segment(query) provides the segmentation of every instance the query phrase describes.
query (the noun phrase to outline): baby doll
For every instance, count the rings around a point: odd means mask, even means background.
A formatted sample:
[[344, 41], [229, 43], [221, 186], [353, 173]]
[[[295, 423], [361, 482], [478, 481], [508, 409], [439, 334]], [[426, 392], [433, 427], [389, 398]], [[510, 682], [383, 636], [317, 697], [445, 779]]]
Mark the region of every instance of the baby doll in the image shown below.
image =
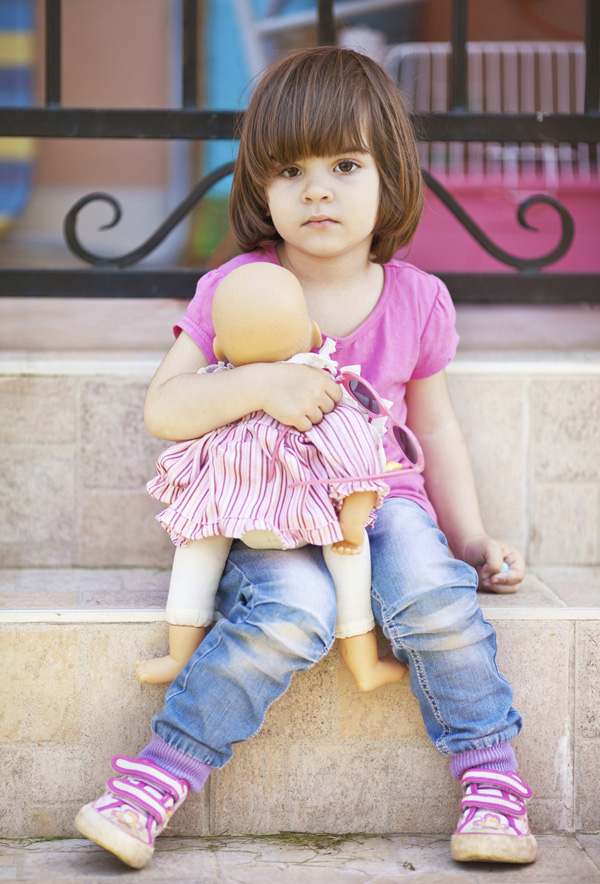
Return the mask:
[[[346, 392], [333, 411], [304, 433], [283, 425], [264, 412], [256, 412], [196, 439], [173, 445], [158, 458], [158, 477], [148, 483], [149, 493], [169, 506], [157, 518], [170, 534], [176, 548], [167, 606], [170, 652], [167, 656], [136, 663], [136, 677], [143, 682], [159, 683], [171, 681], [183, 668], [200, 643], [214, 617], [214, 600], [233, 538], [240, 538], [249, 548], [294, 548], [308, 543], [320, 546], [336, 591], [338, 606], [336, 632], [342, 655], [362, 691], [370, 690], [403, 677], [407, 668], [390, 653], [379, 659], [370, 600], [371, 568], [366, 526], [374, 521], [374, 513], [390, 488], [379, 477], [384, 465], [381, 436]], [[216, 291], [212, 311], [215, 332], [214, 351], [220, 362], [200, 371], [226, 371], [253, 362], [293, 362], [336, 373], [337, 366], [329, 356], [335, 345], [329, 340], [316, 355], [308, 351], [323, 344], [317, 324], [309, 319], [305, 298], [298, 280], [284, 268], [266, 262], [243, 265], [226, 276]]]

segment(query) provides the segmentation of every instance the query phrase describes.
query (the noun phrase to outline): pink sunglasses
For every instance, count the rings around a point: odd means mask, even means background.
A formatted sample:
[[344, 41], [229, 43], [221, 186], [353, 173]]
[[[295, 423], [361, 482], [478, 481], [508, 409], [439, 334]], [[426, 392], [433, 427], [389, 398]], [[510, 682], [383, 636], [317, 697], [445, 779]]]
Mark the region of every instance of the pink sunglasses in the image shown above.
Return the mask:
[[400, 467], [405, 472], [422, 472], [424, 468], [424, 457], [422, 449], [416, 437], [408, 427], [399, 423], [371, 385], [361, 377], [349, 371], [342, 370], [341, 375], [338, 381], [348, 393], [368, 414], [371, 419], [386, 415], [388, 419], [388, 430], [404, 458], [409, 464], [409, 468]]
[[400, 450], [402, 457], [407, 466], [400, 463], [398, 467], [390, 469], [383, 473], [365, 476], [355, 476], [344, 478], [313, 480], [293, 483], [292, 487], [297, 487], [326, 484], [339, 484], [350, 481], [364, 481], [370, 479], [385, 479], [396, 473], [400, 472], [404, 475], [411, 473], [421, 473], [424, 468], [424, 457], [422, 449], [416, 437], [408, 427], [399, 423], [370, 384], [362, 378], [352, 372], [343, 370], [336, 380], [367, 414], [370, 419], [377, 418], [383, 416], [387, 417], [389, 423], [388, 432]]

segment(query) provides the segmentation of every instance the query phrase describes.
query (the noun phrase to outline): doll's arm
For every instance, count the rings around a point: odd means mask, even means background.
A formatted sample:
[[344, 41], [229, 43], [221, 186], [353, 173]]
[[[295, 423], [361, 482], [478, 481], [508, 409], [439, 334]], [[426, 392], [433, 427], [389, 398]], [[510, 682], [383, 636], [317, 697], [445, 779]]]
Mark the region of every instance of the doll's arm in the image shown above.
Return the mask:
[[[423, 448], [426, 466], [424, 475], [428, 495], [437, 513], [441, 529], [446, 535], [454, 554], [477, 569], [480, 579], [480, 586], [502, 592], [516, 591], [523, 578], [525, 569], [522, 557], [516, 549], [493, 538], [487, 532], [482, 521], [471, 463], [466, 445], [451, 403], [445, 372], [443, 371], [429, 378], [410, 381], [407, 387], [408, 424], [415, 433]], [[503, 561], [507, 562], [511, 569], [501, 573]]]
[[198, 370], [208, 364], [203, 352], [186, 333], [182, 332], [161, 363], [147, 391], [144, 413], [147, 428], [152, 435], [170, 441], [180, 441], [197, 438], [217, 428], [232, 422], [254, 411], [262, 410], [281, 422], [304, 432], [332, 410], [341, 397], [341, 390], [326, 372], [303, 365], [258, 363], [240, 366], [232, 370], [198, 375]]

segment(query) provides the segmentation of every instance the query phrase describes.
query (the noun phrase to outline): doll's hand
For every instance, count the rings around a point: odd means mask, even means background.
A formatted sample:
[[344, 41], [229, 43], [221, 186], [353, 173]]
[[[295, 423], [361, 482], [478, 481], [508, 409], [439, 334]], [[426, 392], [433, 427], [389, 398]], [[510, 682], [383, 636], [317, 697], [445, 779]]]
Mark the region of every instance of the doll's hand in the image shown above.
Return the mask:
[[342, 388], [333, 381], [330, 375], [324, 370], [304, 365], [285, 363], [277, 363], [266, 366], [269, 372], [265, 376], [262, 410], [280, 422], [304, 432], [322, 420], [324, 415], [330, 413], [342, 397]]
[[[489, 590], [498, 593], [513, 593], [517, 591], [523, 579], [525, 571], [525, 565], [521, 554], [513, 547], [485, 535], [473, 539], [466, 544], [463, 557], [466, 562], [476, 568], [479, 576], [479, 589]], [[504, 562], [509, 567], [503, 569]]]

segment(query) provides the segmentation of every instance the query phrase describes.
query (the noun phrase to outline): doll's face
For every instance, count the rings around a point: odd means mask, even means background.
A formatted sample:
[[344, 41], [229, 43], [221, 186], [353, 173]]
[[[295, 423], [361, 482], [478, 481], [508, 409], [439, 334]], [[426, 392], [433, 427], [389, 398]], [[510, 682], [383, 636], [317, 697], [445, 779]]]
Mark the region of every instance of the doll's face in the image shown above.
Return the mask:
[[321, 344], [322, 339], [317, 326], [309, 317], [303, 292], [298, 281], [290, 272], [279, 266], [268, 263], [257, 262], [239, 267], [227, 275], [216, 291], [212, 310], [216, 339], [214, 347], [217, 358], [225, 359], [235, 365], [263, 362], [283, 361], [298, 353], [307, 352]]

